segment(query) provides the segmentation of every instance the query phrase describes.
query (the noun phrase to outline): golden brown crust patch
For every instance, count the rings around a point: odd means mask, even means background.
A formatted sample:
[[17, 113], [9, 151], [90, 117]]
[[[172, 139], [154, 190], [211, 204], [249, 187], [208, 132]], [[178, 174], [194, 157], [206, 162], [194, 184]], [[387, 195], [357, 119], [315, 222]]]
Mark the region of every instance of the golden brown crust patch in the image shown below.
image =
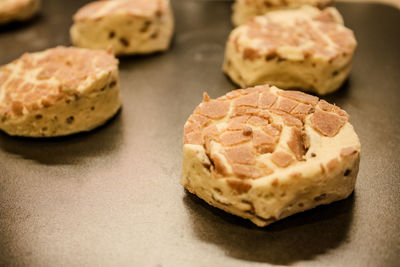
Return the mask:
[[184, 144], [201, 144], [203, 143], [201, 129], [201, 125], [196, 122], [191, 122], [189, 121], [184, 127]]
[[211, 120], [206, 117], [199, 114], [193, 114], [189, 117], [188, 121], [197, 123], [201, 126], [203, 127], [208, 125], [211, 121]]
[[245, 132], [241, 131], [228, 131], [224, 133], [223, 133], [220, 138], [221, 138], [221, 144], [224, 146], [230, 146], [240, 144], [250, 140], [250, 136], [243, 133]]
[[317, 109], [313, 114], [311, 117], [311, 124], [313, 128], [324, 136], [333, 137], [335, 136], [347, 121], [347, 119], [338, 115]]
[[275, 152], [274, 152], [271, 157], [272, 162], [279, 167], [280, 167], [284, 168], [289, 166], [290, 164], [294, 162], [294, 161], [293, 157], [289, 154], [285, 152], [279, 151]]
[[259, 94], [257, 93], [251, 93], [253, 94], [249, 94], [242, 96], [241, 96], [234, 101], [233, 104], [235, 106], [244, 106], [257, 107], [258, 105], [258, 100]]
[[[281, 133], [282, 127], [279, 125], [274, 124], [270, 124], [262, 128], [262, 130], [266, 133], [271, 136], [276, 137], [278, 140]], [[274, 141], [276, 142], [279, 140]]]
[[337, 115], [345, 117], [346, 117], [348, 120], [349, 116], [346, 112], [335, 105], [333, 105], [329, 103], [324, 100], [320, 100], [318, 104], [319, 107], [324, 111], [331, 112], [335, 112]]
[[287, 142], [288, 146], [294, 154], [297, 160], [299, 161], [303, 160], [303, 156], [305, 155], [305, 148], [303, 142], [303, 136], [302, 131], [297, 128], [292, 128], [290, 140]]
[[243, 179], [255, 179], [260, 177], [261, 175], [261, 171], [257, 168], [255, 166], [242, 164], [234, 164], [233, 163], [232, 168], [237, 177]]
[[250, 183], [236, 180], [234, 180], [230, 179], [226, 181], [228, 185], [235, 193], [240, 194], [247, 193], [251, 188], [252, 187]]
[[276, 101], [278, 97], [274, 94], [273, 94], [269, 91], [260, 94], [260, 108], [265, 109], [270, 108]]
[[290, 126], [301, 127], [303, 124], [301, 120], [295, 117], [288, 114], [282, 114], [283, 122], [284, 120], [285, 125]]
[[276, 143], [276, 139], [270, 135], [269, 135], [264, 132], [257, 130], [253, 132], [253, 146], [257, 148], [264, 145], [273, 145]]
[[212, 119], [218, 119], [222, 118], [228, 114], [230, 103], [225, 101], [211, 100], [209, 101], [201, 103], [203, 104], [198, 108], [197, 113], [198, 113], [206, 117], [208, 117]]
[[228, 148], [225, 148], [225, 154], [228, 160], [233, 163], [242, 164], [246, 164], [251, 165], [255, 164], [256, 160], [256, 154], [251, 147], [245, 145], [241, 145], [241, 146], [232, 147]]
[[210, 157], [214, 165], [216, 174], [219, 175], [225, 176], [229, 174], [228, 170], [223, 161], [221, 158], [221, 156], [217, 154], [212, 154]]
[[272, 107], [272, 109], [275, 109], [284, 112], [289, 113], [299, 104], [297, 103], [299, 102], [295, 101], [285, 98], [279, 97], [278, 99]]
[[281, 91], [277, 93], [279, 94], [278, 95], [295, 100], [302, 103], [307, 104], [314, 106], [318, 103], [319, 98], [299, 91]]
[[301, 120], [304, 120], [305, 116], [311, 113], [313, 110], [314, 109], [312, 105], [300, 103], [299, 105], [294, 108], [291, 112], [291, 116], [292, 115]]

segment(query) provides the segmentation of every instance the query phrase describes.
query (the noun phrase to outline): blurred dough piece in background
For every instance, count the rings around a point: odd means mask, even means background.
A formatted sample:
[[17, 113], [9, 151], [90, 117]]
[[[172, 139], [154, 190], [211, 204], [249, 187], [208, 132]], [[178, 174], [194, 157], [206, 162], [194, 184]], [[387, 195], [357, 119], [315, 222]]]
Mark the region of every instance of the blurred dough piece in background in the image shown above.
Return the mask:
[[173, 15], [169, 0], [116, 0], [114, 1], [96, 1], [83, 6], [74, 16], [74, 25], [71, 27], [70, 32], [72, 42], [75, 46], [93, 49], [107, 49], [111, 48], [116, 55], [144, 54], [168, 50], [174, 30], [174, 22]]
[[351, 69], [352, 58], [357, 45], [353, 32], [344, 26], [342, 17], [334, 7], [329, 7], [323, 10], [309, 6], [304, 6], [298, 9], [272, 11], [262, 16], [258, 16], [233, 30], [228, 39], [225, 54], [224, 71], [234, 82], [244, 88], [250, 86], [266, 84], [274, 85], [280, 88], [287, 89], [296, 88], [322, 95], [333, 92], [339, 88], [348, 76]]
[[291, 9], [300, 7], [304, 5], [309, 5], [321, 8], [323, 8], [327, 6], [333, 2], [333, 0], [236, 0], [233, 6], [233, 10], [232, 21], [235, 26], [237, 26], [244, 23], [254, 16], [262, 15], [270, 11], [282, 9]]
[[0, 0], [0, 24], [5, 24], [14, 21], [22, 21], [27, 20], [33, 17], [39, 9], [41, 0]]

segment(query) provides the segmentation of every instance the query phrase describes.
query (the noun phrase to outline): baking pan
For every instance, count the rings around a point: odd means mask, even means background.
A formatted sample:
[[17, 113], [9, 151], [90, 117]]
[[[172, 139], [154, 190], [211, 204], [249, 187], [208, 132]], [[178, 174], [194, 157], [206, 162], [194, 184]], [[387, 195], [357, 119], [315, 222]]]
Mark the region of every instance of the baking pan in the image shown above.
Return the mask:
[[[348, 199], [293, 216], [261, 229], [246, 221], [213, 208], [184, 190], [180, 184], [182, 136], [185, 120], [202, 98], [202, 92], [207, 91], [213, 98], [222, 95], [235, 87], [221, 71], [225, 41], [232, 27], [230, 23], [231, 1], [216, 1], [174, 0], [173, 4], [176, 18], [176, 34], [170, 51], [148, 56], [125, 57], [120, 59], [120, 72], [123, 100], [123, 108], [116, 117], [97, 130], [64, 138], [44, 139], [15, 138], [0, 133], [0, 266], [260, 266], [269, 265], [336, 266], [400, 266], [400, 162], [398, 158], [400, 151], [400, 14], [398, 9], [378, 4], [342, 3], [335, 4], [343, 15], [347, 26], [353, 29], [359, 42], [350, 78], [339, 91], [323, 98], [342, 106], [351, 116], [351, 121], [360, 137], [362, 145], [362, 159], [355, 192]], [[72, 13], [87, 1], [44, 0], [42, 13], [30, 22], [2, 26], [0, 30], [0, 64], [5, 64], [27, 51], [36, 51], [62, 44], [68, 45]]]

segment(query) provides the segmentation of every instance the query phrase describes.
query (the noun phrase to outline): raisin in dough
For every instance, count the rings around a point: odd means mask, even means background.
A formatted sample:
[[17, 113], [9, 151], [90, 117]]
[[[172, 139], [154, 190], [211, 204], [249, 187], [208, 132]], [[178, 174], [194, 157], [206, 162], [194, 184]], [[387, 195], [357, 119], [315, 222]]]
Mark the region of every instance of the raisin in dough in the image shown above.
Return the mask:
[[102, 50], [95, 51], [78, 48], [57, 47], [40, 52], [27, 54], [12, 62], [0, 68], [0, 129], [11, 135], [34, 137], [44, 137], [61, 136], [89, 130], [103, 124], [117, 112], [120, 107], [120, 94], [118, 78], [118, 60], [112, 55]]
[[263, 16], [256, 17], [232, 31], [227, 42], [223, 69], [232, 80], [243, 88], [263, 84], [270, 84], [284, 89], [295, 88], [316, 93], [322, 95], [335, 91], [342, 85], [350, 72], [353, 55], [357, 45], [353, 32], [345, 27], [341, 16], [335, 8], [327, 8], [322, 11], [313, 7], [305, 6], [296, 10], [273, 11]]
[[34, 16], [38, 10], [40, 6], [40, 0], [0, 0], [0, 24], [4, 24], [13, 21], [22, 21], [27, 20]]
[[252, 17], [262, 15], [268, 12], [277, 10], [282, 9], [291, 9], [298, 8], [304, 5], [309, 5], [321, 8], [323, 8], [330, 4], [331, 4], [332, 0], [269, 0], [236, 0], [233, 6], [233, 11], [232, 20], [233, 24], [237, 26], [246, 22]]
[[338, 107], [316, 97], [297, 91], [284, 91], [275, 87], [259, 86], [254, 88], [235, 90], [215, 100], [210, 99], [206, 93], [203, 101], [188, 119], [184, 128], [183, 165], [182, 183], [184, 187], [210, 204], [228, 212], [250, 220], [258, 226], [264, 226], [293, 214], [348, 197], [354, 189], [360, 158], [360, 145], [359, 140], [352, 126], [348, 121], [349, 115]]
[[94, 49], [105, 49], [112, 48], [116, 55], [133, 54], [144, 54], [167, 50], [170, 44], [171, 38], [173, 34], [173, 16], [169, 0], [120, 0], [118, 1], [98, 1], [90, 3], [81, 8], [74, 16], [74, 24], [70, 31], [72, 43], [76, 46]]

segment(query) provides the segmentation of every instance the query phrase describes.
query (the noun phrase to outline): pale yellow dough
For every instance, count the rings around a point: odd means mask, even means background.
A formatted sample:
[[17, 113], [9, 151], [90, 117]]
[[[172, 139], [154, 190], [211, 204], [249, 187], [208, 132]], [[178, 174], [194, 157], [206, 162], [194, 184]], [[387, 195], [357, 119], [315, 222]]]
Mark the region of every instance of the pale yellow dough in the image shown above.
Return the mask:
[[101, 1], [93, 2], [82, 8], [74, 15], [74, 23], [70, 30], [70, 34], [72, 42], [75, 46], [93, 49], [112, 49], [116, 55], [145, 54], [161, 51], [165, 51], [169, 48], [174, 29], [174, 22], [173, 15], [169, 0], [121, 0], [117, 1]]

